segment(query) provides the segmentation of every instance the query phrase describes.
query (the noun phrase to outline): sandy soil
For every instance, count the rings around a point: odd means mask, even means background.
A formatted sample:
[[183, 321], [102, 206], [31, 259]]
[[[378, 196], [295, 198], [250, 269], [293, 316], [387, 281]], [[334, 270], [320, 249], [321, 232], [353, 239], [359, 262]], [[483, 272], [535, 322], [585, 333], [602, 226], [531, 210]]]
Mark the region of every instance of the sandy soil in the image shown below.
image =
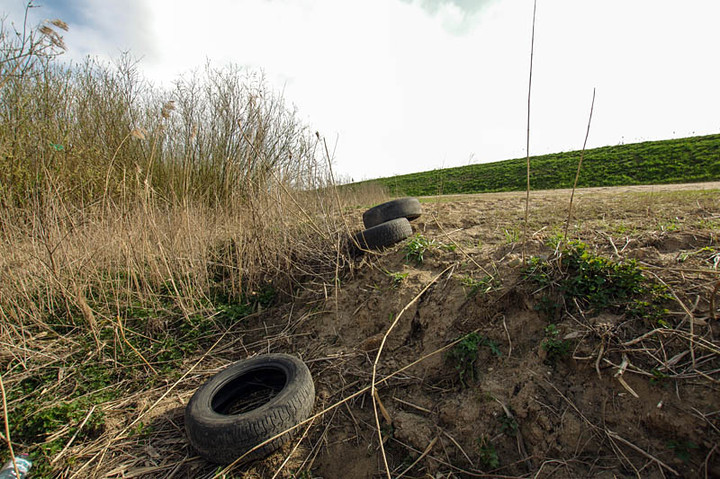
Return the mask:
[[[376, 357], [380, 378], [420, 358], [427, 358], [381, 388], [378, 394], [392, 424], [380, 416], [392, 478], [408, 468], [407, 477], [474, 477], [486, 471], [490, 476], [547, 477], [720, 476], [718, 421], [718, 334], [707, 324], [712, 283], [719, 277], [720, 199], [715, 184], [581, 189], [576, 196], [569, 236], [585, 241], [601, 255], [620, 261], [635, 257], [645, 265], [648, 277], [657, 274], [674, 289], [680, 302], [669, 305], [671, 322], [682, 330], [689, 330], [685, 308], [691, 308], [696, 334], [708, 340], [713, 350], [693, 353], [709, 361], [706, 378], [688, 361], [690, 349], [686, 340], [642, 341], [622, 347], [655, 327], [648, 323], [622, 329], [625, 318], [602, 312], [562, 313], [557, 323], [560, 335], [573, 343], [573, 352], [565, 359], [551, 364], [542, 346], [548, 321], [538, 310], [538, 288], [521, 278], [523, 194], [503, 193], [454, 198], [427, 198], [426, 215], [415, 223], [416, 232], [453, 248], [432, 248], [421, 265], [406, 261], [401, 245], [367, 261], [326, 306], [330, 311], [307, 325], [315, 340], [306, 348], [327, 358], [317, 380], [321, 396], [336, 401], [338, 384], [367, 383]], [[384, 465], [380, 456], [371, 398], [365, 397], [337, 415], [324, 436], [327, 445], [316, 461], [313, 471], [318, 477], [381, 477]], [[554, 250], [544, 244], [562, 231], [567, 217], [569, 191], [532, 192], [527, 255], [551, 256]], [[464, 387], [447, 352], [433, 353], [473, 330], [499, 345], [501, 357], [481, 347], [472, 384]], [[490, 275], [497, 281], [487, 293], [469, 296], [462, 277], [483, 278]], [[657, 384], [651, 373], [669, 362], [675, 365], [667, 369], [684, 378]], [[413, 305], [413, 296], [449, 267]], [[388, 328], [402, 308], [411, 304], [389, 335]], [[387, 272], [408, 274], [396, 287]], [[387, 343], [379, 356], [377, 347], [387, 334]]]
[[[316, 387], [315, 413], [328, 409], [287, 447], [264, 462], [235, 469], [233, 477], [271, 477], [289, 457], [278, 477], [358, 479], [389, 476], [416, 478], [513, 477], [720, 477], [720, 333], [710, 305], [714, 287], [720, 278], [720, 183], [586, 189], [576, 193], [568, 236], [586, 242], [592, 252], [615, 261], [637, 260], [649, 280], [666, 283], [674, 297], [667, 305], [666, 328], [653, 321], [634, 319], [609, 311], [591, 311], [565, 304], [554, 317], [558, 338], [570, 343], [568, 354], [554, 361], [542, 345], [548, 337], [549, 319], [539, 306], [542, 289], [523, 275], [523, 255], [554, 259], [553, 240], [562, 237], [568, 215], [569, 191], [532, 192], [526, 243], [523, 248], [525, 193], [508, 193], [424, 199], [424, 215], [413, 223], [414, 232], [435, 241], [420, 264], [406, 259], [403, 242], [377, 254], [367, 255], [347, 269], [337, 290], [328, 284], [322, 297], [305, 293], [294, 303], [267, 315], [248, 319], [243, 333], [222, 349], [222, 359], [195, 372], [154, 414], [155, 433], [122, 453], [142, 460], [149, 477], [206, 477], [218, 469], [193, 456], [182, 436], [182, 406], [201, 382], [229, 361], [262, 352], [289, 352], [301, 356], [311, 369]], [[474, 332], [487, 339], [463, 377], [451, 352], [457, 341]], [[163, 459], [152, 459], [152, 450], [175, 451], [174, 468], [162, 469]], [[369, 391], [344, 400], [371, 384], [376, 365], [378, 421]], [[126, 470], [106, 471], [107, 477], [135, 477]], [[466, 277], [484, 283], [474, 294]], [[352, 218], [354, 228], [360, 229], [361, 209]]]

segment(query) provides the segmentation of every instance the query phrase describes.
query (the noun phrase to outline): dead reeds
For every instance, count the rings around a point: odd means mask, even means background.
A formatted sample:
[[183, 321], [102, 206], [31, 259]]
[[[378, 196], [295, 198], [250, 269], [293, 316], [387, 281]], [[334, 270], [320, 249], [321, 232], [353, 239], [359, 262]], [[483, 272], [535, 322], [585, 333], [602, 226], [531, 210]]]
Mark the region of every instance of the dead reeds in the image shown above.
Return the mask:
[[348, 228], [342, 214], [363, 191], [335, 191], [320, 138], [306, 128], [259, 74], [228, 66], [181, 78], [172, 90], [156, 90], [142, 79], [132, 58], [124, 56], [113, 66], [90, 61], [74, 67], [54, 62], [63, 45], [56, 29], [65, 30], [65, 23], [54, 21], [16, 36], [4, 26], [0, 38], [0, 299], [0, 333], [5, 427], [4, 440], [13, 440], [16, 452], [33, 452], [36, 473], [53, 475], [69, 466], [56, 455], [105, 433], [104, 418], [116, 407], [127, 407], [123, 398], [163, 382], [196, 348], [206, 347], [252, 313], [303, 292], [337, 284], [345, 268], [344, 241]]

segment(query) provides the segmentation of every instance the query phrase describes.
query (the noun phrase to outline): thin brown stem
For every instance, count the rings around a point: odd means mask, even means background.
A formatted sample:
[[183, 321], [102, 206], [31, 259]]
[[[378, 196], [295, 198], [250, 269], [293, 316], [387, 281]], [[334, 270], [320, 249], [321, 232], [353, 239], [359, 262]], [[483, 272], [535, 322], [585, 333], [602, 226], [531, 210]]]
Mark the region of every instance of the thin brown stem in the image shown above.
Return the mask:
[[587, 128], [585, 137], [581, 153], [571, 194], [568, 213], [568, 218], [565, 226], [563, 242], [564, 244], [567, 240], [568, 229], [572, 218], [572, 213], [574, 196], [576, 189], [586, 148], [589, 135], [593, 111], [594, 107], [595, 95], [596, 92], [594, 88]]
[[7, 402], [5, 389], [4, 384], [2, 378], [2, 374], [0, 374], [0, 392], [2, 393], [3, 415], [5, 430], [5, 435], [11, 459], [16, 476], [16, 477], [20, 477], [20, 473], [15, 459], [15, 455], [13, 450], [9, 427], [9, 421], [7, 409]]

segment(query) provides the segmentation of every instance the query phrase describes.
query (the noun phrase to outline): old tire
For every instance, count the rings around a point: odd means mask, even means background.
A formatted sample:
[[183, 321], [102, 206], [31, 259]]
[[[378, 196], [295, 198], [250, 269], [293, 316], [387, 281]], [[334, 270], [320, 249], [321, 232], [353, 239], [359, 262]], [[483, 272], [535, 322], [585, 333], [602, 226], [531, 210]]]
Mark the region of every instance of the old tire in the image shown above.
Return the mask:
[[[210, 379], [197, 390], [190, 400], [185, 410], [185, 428], [190, 443], [199, 454], [213, 463], [224, 464], [231, 463], [257, 445], [305, 420], [311, 414], [315, 394], [313, 381], [307, 366], [298, 358], [283, 354], [268, 354], [237, 362]], [[292, 433], [287, 433], [245, 456], [241, 462], [247, 462], [262, 458], [274, 451], [290, 440]]]
[[361, 249], [376, 249], [393, 244], [407, 238], [412, 235], [412, 228], [408, 220], [404, 217], [382, 223], [382, 224], [372, 227], [354, 235], [354, 240]]
[[422, 211], [420, 203], [417, 198], [408, 197], [398, 199], [378, 205], [366, 211], [363, 215], [363, 221], [365, 228], [370, 228], [391, 220], [399, 218], [405, 218], [411, 221], [419, 217]]

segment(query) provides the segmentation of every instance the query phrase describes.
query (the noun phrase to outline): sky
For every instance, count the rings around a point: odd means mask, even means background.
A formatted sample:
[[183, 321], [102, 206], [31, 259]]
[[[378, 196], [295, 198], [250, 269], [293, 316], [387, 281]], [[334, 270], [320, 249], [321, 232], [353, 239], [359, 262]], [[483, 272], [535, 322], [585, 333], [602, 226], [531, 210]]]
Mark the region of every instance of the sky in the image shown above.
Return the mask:
[[[60, 18], [71, 27], [65, 35], [68, 59], [78, 62], [89, 55], [111, 61], [127, 51], [140, 60], [140, 68], [153, 83], [168, 85], [181, 74], [210, 63], [217, 66], [232, 63], [264, 72], [272, 88], [298, 109], [301, 119], [326, 138], [334, 154], [334, 170], [343, 180], [359, 180], [526, 156], [528, 120], [528, 88], [534, 0], [203, 0], [36, 0], [32, 20]], [[530, 112], [530, 155], [582, 149], [594, 90], [597, 91], [587, 147], [720, 133], [720, 27], [720, 0], [537, 0]], [[0, 0], [0, 11], [21, 22], [25, 0]]]

